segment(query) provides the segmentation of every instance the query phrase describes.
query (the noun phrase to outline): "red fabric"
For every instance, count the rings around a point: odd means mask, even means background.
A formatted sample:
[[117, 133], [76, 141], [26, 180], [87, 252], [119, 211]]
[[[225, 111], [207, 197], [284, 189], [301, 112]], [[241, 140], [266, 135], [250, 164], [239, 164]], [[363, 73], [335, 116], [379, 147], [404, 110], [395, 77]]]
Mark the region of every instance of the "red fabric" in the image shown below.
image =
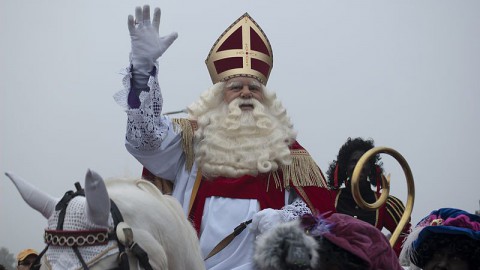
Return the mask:
[[350, 216], [338, 213], [336, 213], [327, 218], [332, 224], [331, 231], [322, 235], [336, 245], [346, 250], [368, 263], [370, 270], [399, 270], [403, 269], [400, 265], [397, 256], [391, 247], [386, 237], [375, 227], [365, 222]]
[[335, 192], [331, 190], [324, 188], [312, 186], [307, 187], [294, 187], [298, 194], [302, 197], [303, 201], [307, 203], [313, 214], [319, 214], [329, 212], [336, 212], [335, 205]]
[[382, 173], [381, 169], [377, 164], [376, 167], [376, 192], [379, 196], [380, 195], [380, 191], [382, 182]]
[[262, 175], [256, 176], [245, 175], [239, 178], [232, 179], [232, 178], [219, 177], [212, 180], [208, 180], [202, 179], [202, 181], [197, 192], [189, 217], [192, 221], [198, 234], [200, 232], [201, 224], [205, 202], [208, 197], [215, 196], [236, 199], [255, 199], [259, 201], [260, 209], [270, 208], [279, 209], [284, 206], [285, 200], [284, 191], [275, 188], [274, 180], [271, 180], [269, 186], [266, 184], [269, 183], [267, 174], [260, 174]]
[[[295, 187], [290, 180], [290, 186], [295, 189], [297, 193], [309, 207], [314, 214], [329, 212], [336, 212], [335, 207], [335, 201], [336, 195], [335, 191], [320, 187], [314, 186]], [[290, 149], [295, 150], [305, 150], [296, 140], [290, 147]], [[279, 171], [279, 174], [283, 180], [283, 176]], [[322, 183], [325, 178], [322, 174]], [[321, 170], [319, 169], [321, 174]]]
[[[248, 75], [257, 78], [265, 85], [272, 68], [273, 57], [270, 44], [267, 38], [258, 25], [254, 26], [250, 23], [256, 24], [248, 14], [244, 14], [222, 34], [215, 44], [206, 61], [210, 74], [215, 74], [214, 76], [229, 71], [240, 69], [239, 71], [234, 71], [235, 75]], [[226, 80], [234, 74], [223, 75], [223, 78], [212, 78], [215, 82], [218, 80]], [[259, 79], [256, 72], [261, 73], [263, 76]], [[209, 66], [212, 61], [215, 71]], [[212, 58], [217, 59], [213, 61]]]
[[292, 150], [306, 150], [297, 142], [299, 141], [294, 141], [290, 147], [288, 147]]
[[250, 63], [251, 61], [251, 68], [261, 73], [266, 77], [268, 78], [269, 77], [269, 73], [271, 69], [270, 65], [267, 63], [261, 60], [259, 60], [255, 58], [251, 58]]
[[252, 28], [250, 28], [250, 40], [251, 44], [250, 45], [252, 50], [260, 52], [270, 56], [270, 54], [266, 45], [263, 41], [259, 34]]
[[338, 164], [336, 164], [334, 172], [334, 187], [337, 188], [338, 188], [339, 184], [338, 183], [338, 174], [339, 168]]
[[152, 180], [155, 178], [155, 174], [154, 176], [149, 170], [144, 167], [143, 166], [142, 173], [142, 177], [143, 179]]
[[[402, 231], [397, 241], [394, 245], [393, 248], [398, 257], [399, 256], [402, 249], [403, 243], [404, 242], [406, 237], [409, 233], [411, 228], [411, 224], [412, 223], [408, 222]], [[384, 209], [384, 216], [382, 219], [382, 224], [389, 232], [393, 233], [396, 228], [398, 224], [397, 223], [391, 215], [386, 211], [384, 206], [382, 206], [382, 209]]]
[[386, 209], [385, 204], [376, 210], [377, 211], [378, 219], [377, 219], [375, 224], [377, 229], [382, 230], [384, 226], [385, 228], [385, 223], [387, 223], [389, 222], [385, 220], [385, 215]]
[[220, 59], [213, 62], [217, 73], [222, 73], [222, 72], [230, 70], [239, 68], [239, 69], [243, 68], [243, 58], [241, 57], [232, 57], [228, 58]]
[[[201, 220], [206, 198], [213, 196], [242, 199], [255, 199], [259, 201], [260, 209], [270, 208], [277, 209], [281, 209], [285, 204], [285, 190], [275, 187], [275, 182], [270, 173], [256, 176], [246, 175], [235, 179], [223, 177], [219, 177], [212, 180], [202, 180], [193, 203], [189, 216], [194, 225], [195, 229], [199, 232], [201, 227]], [[294, 188], [299, 196], [304, 200], [313, 213], [335, 212], [335, 192], [324, 188], [314, 186], [302, 187], [294, 187], [290, 181], [290, 185]], [[290, 147], [291, 150], [305, 150], [296, 140]], [[142, 176], [148, 180], [154, 176], [145, 168], [143, 168]], [[283, 174], [279, 171], [279, 177], [283, 183]]]
[[242, 39], [242, 27], [238, 27], [238, 29], [236, 30], [227, 38], [225, 40], [218, 49], [217, 52], [228, 50], [237, 49], [242, 49], [242, 44], [243, 46]]
[[[255, 199], [259, 201], [260, 209], [270, 208], [275, 209], [281, 209], [285, 204], [285, 194], [284, 189], [281, 190], [276, 188], [273, 180], [268, 181], [268, 174], [262, 174], [256, 177], [248, 175], [234, 179], [222, 177], [215, 178], [214, 180], [202, 180], [193, 204], [189, 217], [198, 233], [200, 232], [201, 224], [201, 216], [202, 218], [206, 198], [214, 196], [238, 199]], [[300, 196], [307, 204], [311, 210], [315, 214], [335, 211], [334, 202], [334, 194], [330, 191], [324, 188], [316, 187], [294, 187], [297, 192]], [[269, 186], [266, 185], [269, 181]]]

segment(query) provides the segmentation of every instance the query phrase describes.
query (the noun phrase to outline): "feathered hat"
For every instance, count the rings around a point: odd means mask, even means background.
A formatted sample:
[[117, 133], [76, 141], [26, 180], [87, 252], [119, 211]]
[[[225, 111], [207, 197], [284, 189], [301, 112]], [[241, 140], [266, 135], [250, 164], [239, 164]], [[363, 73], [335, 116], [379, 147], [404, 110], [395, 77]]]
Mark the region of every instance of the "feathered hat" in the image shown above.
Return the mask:
[[[433, 211], [419, 222], [406, 239], [404, 243], [402, 251], [399, 257], [402, 265], [407, 265], [419, 261], [418, 257], [422, 255], [418, 251], [424, 241], [434, 234], [455, 235], [462, 235], [470, 238], [475, 241], [480, 241], [480, 216], [472, 214], [462, 210], [453, 208], [442, 208]], [[412, 265], [410, 269], [420, 269], [416, 265]]]
[[226, 29], [213, 45], [205, 61], [213, 83], [224, 81], [234, 77], [243, 76], [255, 78], [266, 86], [273, 64], [273, 55], [271, 46], [265, 34], [258, 24], [252, 19], [247, 12]]

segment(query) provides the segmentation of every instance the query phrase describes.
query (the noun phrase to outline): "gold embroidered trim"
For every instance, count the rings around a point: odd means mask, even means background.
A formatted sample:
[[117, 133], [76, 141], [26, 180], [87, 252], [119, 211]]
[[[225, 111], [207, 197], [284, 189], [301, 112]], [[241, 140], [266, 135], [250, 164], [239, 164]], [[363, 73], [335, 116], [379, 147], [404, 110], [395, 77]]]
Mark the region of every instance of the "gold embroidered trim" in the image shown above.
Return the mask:
[[194, 135], [194, 131], [196, 123], [184, 118], [174, 118], [172, 120], [175, 132], [182, 132], [182, 146], [186, 159], [186, 168], [189, 173], [193, 166], [194, 158], [193, 143]]
[[289, 165], [281, 165], [279, 169], [283, 174], [283, 183], [277, 171], [273, 172], [273, 177], [277, 188], [286, 188], [290, 186], [290, 181], [295, 187], [302, 186], [314, 186], [327, 188], [327, 185], [323, 175], [320, 169], [307, 151], [303, 149], [299, 149], [295, 150], [291, 150], [292, 159], [292, 163]]
[[393, 196], [389, 196], [387, 199], [386, 207], [387, 211], [392, 218], [396, 224], [398, 224], [404, 211], [405, 210], [402, 202], [397, 198]]
[[198, 169], [196, 178], [192, 191], [189, 204], [188, 212], [188, 216], [190, 216], [192, 207], [197, 195], [200, 184], [202, 180], [202, 174], [200, 169]]
[[337, 194], [336, 198], [335, 199], [335, 209], [337, 209], [337, 207], [340, 195], [342, 193], [342, 189], [340, 189]]

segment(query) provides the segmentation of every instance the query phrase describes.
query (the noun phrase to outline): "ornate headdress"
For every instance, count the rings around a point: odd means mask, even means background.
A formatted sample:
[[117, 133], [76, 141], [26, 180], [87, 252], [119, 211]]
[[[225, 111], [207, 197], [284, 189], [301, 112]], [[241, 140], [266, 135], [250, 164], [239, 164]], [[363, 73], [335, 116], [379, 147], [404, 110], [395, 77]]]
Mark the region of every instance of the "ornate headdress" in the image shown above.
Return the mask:
[[399, 257], [402, 265], [408, 265], [412, 263], [409, 269], [421, 269], [422, 265], [417, 266], [416, 264], [422, 260], [422, 256], [425, 251], [421, 251], [420, 247], [421, 247], [425, 240], [434, 235], [451, 235], [464, 236], [479, 244], [480, 240], [480, 216], [472, 214], [463, 210], [454, 208], [440, 208], [440, 209], [432, 211], [429, 215], [422, 219], [410, 233], [406, 239]]
[[271, 70], [273, 66], [273, 55], [271, 46], [266, 36], [263, 31], [251, 17], [246, 12], [229, 27], [224, 32], [217, 40], [210, 51], [205, 62], [209, 71], [213, 84], [221, 81], [225, 81], [231, 78], [241, 76], [251, 77], [255, 78], [265, 85], [266, 85]]

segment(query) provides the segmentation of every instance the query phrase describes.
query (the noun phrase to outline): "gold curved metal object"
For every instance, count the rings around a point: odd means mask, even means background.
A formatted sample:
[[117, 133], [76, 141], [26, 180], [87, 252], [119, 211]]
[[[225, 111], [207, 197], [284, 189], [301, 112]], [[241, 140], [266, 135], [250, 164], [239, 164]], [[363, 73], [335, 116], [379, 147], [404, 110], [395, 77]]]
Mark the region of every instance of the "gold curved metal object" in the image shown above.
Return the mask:
[[408, 195], [405, 210], [398, 224], [390, 238], [390, 245], [393, 247], [400, 235], [403, 229], [409, 221], [413, 208], [414, 203], [415, 191], [413, 176], [408, 163], [402, 155], [394, 149], [386, 147], [375, 147], [366, 152], [359, 160], [356, 165], [353, 172], [351, 184], [352, 186], [352, 194], [355, 201], [362, 209], [373, 210], [377, 209], [386, 203], [390, 188], [390, 181], [389, 176], [387, 179], [382, 173], [382, 193], [379, 199], [372, 204], [365, 202], [360, 193], [359, 184], [362, 168], [369, 159], [378, 154], [383, 153], [388, 154], [396, 159], [400, 164], [404, 172], [407, 181]]

